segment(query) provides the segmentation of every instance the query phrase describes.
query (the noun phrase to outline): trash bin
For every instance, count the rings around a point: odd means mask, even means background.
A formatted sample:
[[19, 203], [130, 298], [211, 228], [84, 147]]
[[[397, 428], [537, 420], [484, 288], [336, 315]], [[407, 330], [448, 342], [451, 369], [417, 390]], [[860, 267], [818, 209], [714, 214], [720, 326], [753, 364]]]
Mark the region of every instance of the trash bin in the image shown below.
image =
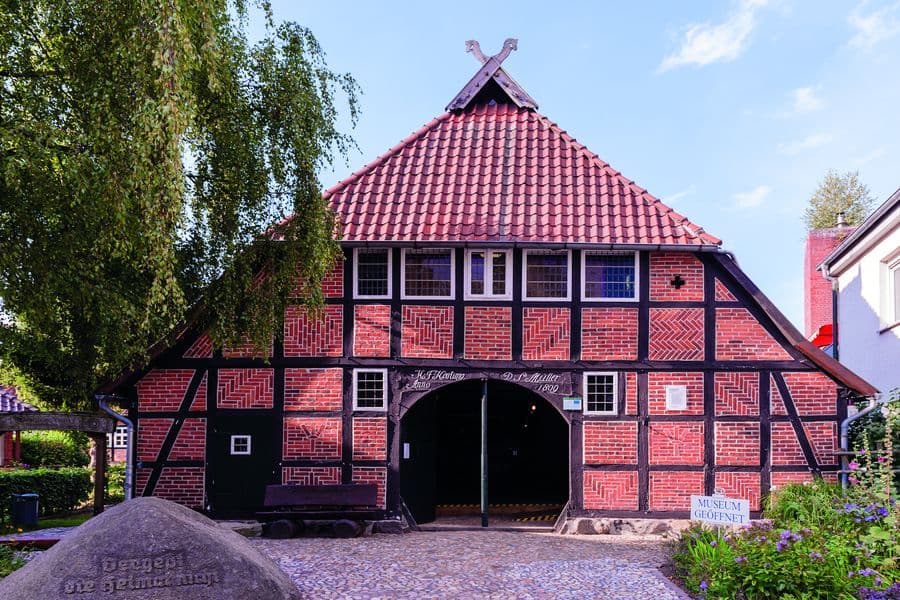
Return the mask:
[[38, 505], [39, 495], [36, 493], [25, 493], [21, 494], [12, 494], [11, 518], [13, 525], [37, 526], [38, 522]]

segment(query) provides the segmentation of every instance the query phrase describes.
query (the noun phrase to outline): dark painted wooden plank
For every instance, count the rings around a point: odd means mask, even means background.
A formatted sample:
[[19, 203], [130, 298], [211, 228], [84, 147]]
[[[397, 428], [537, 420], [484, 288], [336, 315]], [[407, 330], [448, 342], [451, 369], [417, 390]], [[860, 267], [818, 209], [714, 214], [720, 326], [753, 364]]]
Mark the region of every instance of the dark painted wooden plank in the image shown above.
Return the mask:
[[465, 334], [465, 307], [467, 303], [464, 298], [465, 249], [461, 248], [454, 249], [455, 255], [455, 271], [454, 275], [456, 279], [455, 292], [455, 297], [452, 304], [454, 316], [453, 321], [453, 332], [452, 349], [454, 359], [462, 359], [464, 356]]
[[[341, 415], [342, 421], [341, 437], [342, 435], [341, 445], [342, 449], [341, 454], [341, 482], [346, 485], [352, 483], [352, 437], [353, 407], [352, 384], [353, 372], [350, 368], [343, 371], [342, 385], [343, 383], [343, 407]], [[385, 385], [389, 385], [386, 380]]]
[[642, 511], [649, 511], [649, 429], [650, 425], [648, 391], [648, 376], [646, 372], [638, 372], [636, 378], [637, 389], [638, 433], [638, 446], [637, 450], [638, 468], [638, 509]]
[[297, 507], [302, 506], [373, 506], [377, 503], [377, 486], [372, 484], [318, 485], [268, 485], [265, 491], [264, 506], [268, 507], [285, 506]]
[[568, 305], [570, 312], [570, 361], [576, 361], [581, 358], [582, 336], [582, 312], [583, 304], [581, 298], [582, 294], [581, 267], [583, 259], [581, 250], [576, 249], [571, 252], [572, 258], [572, 278], [571, 301]]

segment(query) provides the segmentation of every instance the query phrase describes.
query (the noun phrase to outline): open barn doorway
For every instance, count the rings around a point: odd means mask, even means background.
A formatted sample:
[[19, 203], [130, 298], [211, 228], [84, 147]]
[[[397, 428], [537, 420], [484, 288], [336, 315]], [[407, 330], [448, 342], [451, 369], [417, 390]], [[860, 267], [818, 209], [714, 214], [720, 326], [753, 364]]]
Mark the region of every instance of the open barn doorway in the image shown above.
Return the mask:
[[[489, 515], [490, 525], [515, 526], [551, 525], [569, 497], [569, 427], [562, 415], [545, 399], [525, 388], [514, 384], [489, 380], [487, 384], [487, 458]], [[485, 383], [476, 379], [445, 386], [418, 400], [404, 415], [401, 422], [401, 495], [418, 523], [438, 522], [463, 526], [480, 524], [481, 474], [481, 403]]]

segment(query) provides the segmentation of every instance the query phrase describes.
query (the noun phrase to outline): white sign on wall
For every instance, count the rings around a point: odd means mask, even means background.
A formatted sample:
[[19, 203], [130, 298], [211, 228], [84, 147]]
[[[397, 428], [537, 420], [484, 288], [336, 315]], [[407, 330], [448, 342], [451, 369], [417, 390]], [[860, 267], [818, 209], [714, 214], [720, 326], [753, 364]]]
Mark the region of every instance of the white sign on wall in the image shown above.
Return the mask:
[[691, 519], [708, 523], [722, 525], [741, 525], [749, 522], [749, 500], [728, 498], [717, 494], [712, 496], [691, 495]]
[[666, 410], [687, 410], [686, 386], [682, 385], [666, 385]]

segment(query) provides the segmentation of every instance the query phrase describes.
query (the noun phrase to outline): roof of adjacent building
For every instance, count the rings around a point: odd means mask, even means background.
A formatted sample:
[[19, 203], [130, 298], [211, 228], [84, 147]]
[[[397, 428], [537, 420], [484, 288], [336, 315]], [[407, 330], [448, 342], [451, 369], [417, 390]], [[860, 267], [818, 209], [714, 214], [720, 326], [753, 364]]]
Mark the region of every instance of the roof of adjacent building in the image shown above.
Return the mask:
[[824, 258], [817, 268], [830, 268], [843, 257], [849, 253], [861, 243], [867, 241], [871, 234], [881, 223], [890, 218], [894, 210], [900, 207], [900, 189], [898, 189], [880, 206], [870, 215], [845, 239]]
[[37, 411], [37, 408], [19, 399], [15, 388], [7, 386], [0, 385], [0, 413], [11, 412], [26, 412]]
[[484, 65], [449, 105], [450, 110], [423, 126], [374, 161], [324, 193], [338, 217], [342, 242], [497, 242], [677, 246], [690, 247], [717, 246], [722, 242], [666, 205], [612, 167], [552, 121], [536, 111], [536, 104], [498, 64], [509, 52], [509, 39], [502, 53], [490, 58], [481, 56]]

